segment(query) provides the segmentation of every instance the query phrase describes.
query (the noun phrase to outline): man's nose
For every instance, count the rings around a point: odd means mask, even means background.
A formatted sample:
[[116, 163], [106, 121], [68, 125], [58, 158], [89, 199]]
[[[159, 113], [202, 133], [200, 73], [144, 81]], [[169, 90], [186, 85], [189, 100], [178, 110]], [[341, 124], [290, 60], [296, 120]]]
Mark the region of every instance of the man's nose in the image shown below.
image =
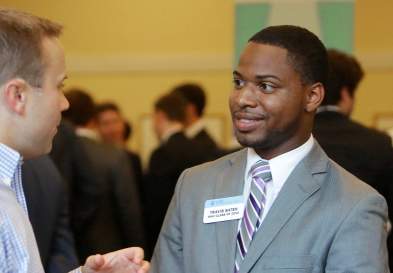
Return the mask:
[[247, 83], [246, 85], [239, 90], [238, 101], [239, 106], [244, 107], [256, 107], [257, 103], [256, 94], [256, 92], [251, 83]]

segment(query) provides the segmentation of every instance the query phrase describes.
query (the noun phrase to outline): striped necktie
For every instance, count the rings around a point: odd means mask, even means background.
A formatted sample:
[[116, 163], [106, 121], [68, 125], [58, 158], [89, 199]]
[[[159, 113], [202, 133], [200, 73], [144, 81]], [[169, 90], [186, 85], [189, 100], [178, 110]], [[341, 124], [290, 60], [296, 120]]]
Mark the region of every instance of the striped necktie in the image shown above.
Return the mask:
[[272, 178], [268, 161], [264, 160], [259, 160], [250, 168], [250, 174], [252, 179], [250, 189], [250, 194], [245, 207], [244, 213], [236, 239], [237, 243], [235, 261], [235, 267], [234, 272], [237, 273], [248, 251], [248, 249], [255, 234], [261, 224], [261, 220], [266, 202], [266, 183], [270, 182]]

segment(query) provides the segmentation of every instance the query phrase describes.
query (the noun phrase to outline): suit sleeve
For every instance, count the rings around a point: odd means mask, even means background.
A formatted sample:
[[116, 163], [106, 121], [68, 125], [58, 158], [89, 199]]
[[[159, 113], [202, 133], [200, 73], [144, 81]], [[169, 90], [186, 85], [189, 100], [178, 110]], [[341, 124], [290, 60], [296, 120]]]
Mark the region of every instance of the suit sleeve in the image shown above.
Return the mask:
[[184, 273], [183, 256], [183, 250], [182, 233], [180, 211], [181, 207], [180, 200], [180, 194], [183, 182], [186, 175], [186, 170], [180, 177], [176, 187], [175, 192], [168, 209], [152, 258], [151, 265], [151, 273]]
[[117, 214], [120, 224], [125, 244], [125, 247], [130, 246], [136, 246], [145, 247], [145, 240], [142, 220], [140, 200], [134, 175], [131, 168], [125, 153], [119, 152], [118, 159], [114, 162], [115, 166], [113, 172], [114, 193], [117, 210]]
[[389, 272], [388, 265], [386, 241], [387, 237], [387, 207], [386, 202], [382, 196], [374, 194], [359, 201], [344, 220], [341, 225], [332, 243], [328, 256], [325, 273], [345, 273], [349, 272], [364, 273], [371, 273], [376, 272], [381, 273], [385, 273]]

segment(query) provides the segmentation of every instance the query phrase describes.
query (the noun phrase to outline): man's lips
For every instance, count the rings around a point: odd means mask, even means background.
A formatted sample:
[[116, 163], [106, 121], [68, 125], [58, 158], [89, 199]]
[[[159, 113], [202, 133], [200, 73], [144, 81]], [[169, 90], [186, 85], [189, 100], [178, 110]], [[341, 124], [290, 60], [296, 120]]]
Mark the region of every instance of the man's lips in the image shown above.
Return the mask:
[[235, 128], [241, 132], [245, 132], [252, 131], [258, 128], [261, 124], [266, 118], [266, 116], [262, 114], [249, 113], [245, 112], [238, 112], [234, 113], [234, 124]]

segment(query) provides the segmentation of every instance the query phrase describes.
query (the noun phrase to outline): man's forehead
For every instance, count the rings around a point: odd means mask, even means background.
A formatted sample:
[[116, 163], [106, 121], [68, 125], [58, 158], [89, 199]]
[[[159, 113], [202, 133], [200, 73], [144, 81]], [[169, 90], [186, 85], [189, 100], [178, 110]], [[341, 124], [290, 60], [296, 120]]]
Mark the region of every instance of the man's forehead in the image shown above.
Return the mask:
[[266, 44], [262, 44], [250, 42], [248, 43], [241, 56], [237, 67], [234, 72], [234, 74], [244, 74], [242, 73], [259, 75], [270, 74], [275, 74], [279, 72], [285, 71], [292, 70], [292, 66], [289, 62], [287, 56], [287, 50], [278, 46]]
[[266, 44], [261, 43], [249, 42], [246, 46], [240, 58], [240, 62], [244, 61], [248, 61], [268, 60], [272, 59], [281, 60], [285, 60], [287, 57], [287, 51], [286, 49], [276, 45]]

